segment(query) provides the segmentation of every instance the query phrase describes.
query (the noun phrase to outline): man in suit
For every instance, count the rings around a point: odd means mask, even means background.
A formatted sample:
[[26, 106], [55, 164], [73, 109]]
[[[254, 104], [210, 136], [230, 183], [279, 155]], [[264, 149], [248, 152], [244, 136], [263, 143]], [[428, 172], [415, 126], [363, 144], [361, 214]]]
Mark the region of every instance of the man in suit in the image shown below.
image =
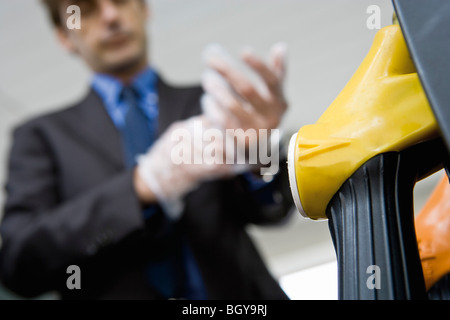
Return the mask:
[[[0, 270], [3, 283], [12, 290], [23, 296], [33, 296], [48, 291], [59, 291], [64, 298], [103, 299], [161, 299], [176, 298], [199, 299], [287, 299], [285, 294], [270, 274], [245, 230], [247, 223], [269, 224], [284, 220], [292, 206], [285, 165], [281, 165], [278, 173], [270, 183], [263, 182], [252, 172], [236, 172], [231, 165], [218, 164], [207, 167], [201, 164], [194, 170], [188, 165], [175, 166], [165, 150], [171, 142], [169, 132], [175, 128], [188, 128], [194, 118], [210, 128], [215, 126], [201, 114], [201, 97], [206, 93], [202, 87], [175, 88], [167, 84], [148, 63], [145, 26], [150, 11], [144, 0], [81, 0], [73, 1], [45, 0], [60, 40], [64, 47], [80, 56], [94, 73], [91, 87], [86, 97], [73, 106], [32, 119], [14, 130], [6, 189], [7, 197], [1, 226], [2, 246], [0, 254]], [[271, 129], [277, 127], [287, 106], [281, 90], [283, 65], [279, 58], [270, 67], [254, 56], [248, 55], [245, 61], [264, 78], [270, 94], [263, 97], [235, 70], [216, 60], [210, 65], [225, 78], [236, 93], [256, 110], [252, 118], [245, 114], [241, 100], [233, 99], [231, 94], [210, 90], [209, 95], [217, 106], [227, 103], [230, 111], [223, 123], [236, 126]], [[66, 8], [71, 4], [79, 5], [82, 15], [82, 29], [67, 30], [64, 23]], [[79, 267], [82, 287], [73, 289], [67, 286], [68, 268], [71, 264]], [[174, 198], [180, 206], [172, 206]]]

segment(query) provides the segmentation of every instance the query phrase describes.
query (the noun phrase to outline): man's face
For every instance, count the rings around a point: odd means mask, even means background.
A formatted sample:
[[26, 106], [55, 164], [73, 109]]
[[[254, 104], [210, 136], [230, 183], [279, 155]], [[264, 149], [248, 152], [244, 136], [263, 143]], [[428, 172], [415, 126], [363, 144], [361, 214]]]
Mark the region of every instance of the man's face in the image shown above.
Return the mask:
[[[61, 7], [62, 26], [58, 33], [64, 45], [70, 50], [77, 53], [90, 67], [94, 72], [113, 73], [118, 73], [128, 70], [146, 62], [146, 30], [145, 26], [148, 16], [148, 9], [145, 1], [139, 0], [66, 0]], [[69, 30], [66, 26], [66, 19], [71, 15], [65, 12], [70, 4], [79, 6], [81, 13], [81, 29], [73, 29]]]

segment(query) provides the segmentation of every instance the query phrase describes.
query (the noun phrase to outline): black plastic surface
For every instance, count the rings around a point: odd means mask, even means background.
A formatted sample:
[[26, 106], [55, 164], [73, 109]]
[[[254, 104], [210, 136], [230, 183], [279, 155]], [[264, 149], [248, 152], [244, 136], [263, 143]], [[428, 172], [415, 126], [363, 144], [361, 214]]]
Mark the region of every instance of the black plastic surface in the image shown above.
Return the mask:
[[425, 91], [443, 135], [448, 152], [450, 153], [450, 41], [450, 1], [446, 0], [393, 0], [395, 10], [412, 58], [414, 62], [423, 87]]
[[[339, 299], [348, 300], [394, 300], [427, 299], [422, 268], [418, 250], [414, 224], [413, 191], [415, 183], [442, 168], [447, 154], [442, 140], [439, 139], [417, 145], [405, 151], [381, 154], [368, 161], [347, 180], [329, 204], [327, 212], [331, 234], [336, 251], [338, 265]], [[374, 271], [373, 266], [379, 268], [379, 287], [372, 287]]]
[[430, 289], [428, 292], [428, 296], [429, 300], [450, 300], [450, 274], [448, 274], [442, 278], [432, 287]]

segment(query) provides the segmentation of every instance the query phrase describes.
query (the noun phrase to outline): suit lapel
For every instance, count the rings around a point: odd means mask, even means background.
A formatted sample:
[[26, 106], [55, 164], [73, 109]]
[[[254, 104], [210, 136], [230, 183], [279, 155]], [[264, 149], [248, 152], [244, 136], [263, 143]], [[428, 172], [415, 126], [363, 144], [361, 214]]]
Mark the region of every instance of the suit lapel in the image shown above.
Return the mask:
[[200, 102], [200, 98], [203, 91], [200, 87], [182, 88], [177, 88], [169, 86], [162, 78], [158, 77], [157, 87], [159, 103], [158, 133], [159, 135], [165, 131], [173, 122], [185, 119], [191, 116], [199, 114], [201, 111]]
[[92, 88], [85, 99], [77, 106], [78, 110], [77, 114], [79, 118], [74, 123], [77, 127], [73, 131], [95, 152], [102, 156], [106, 162], [110, 163], [118, 169], [123, 169], [125, 165], [124, 161], [122, 141], [119, 132], [107, 112], [100, 97], [99, 97]]
[[[77, 120], [66, 123], [68, 127], [72, 127], [73, 134], [78, 136], [92, 151], [97, 153], [104, 158], [105, 162], [112, 164], [118, 170], [123, 170], [125, 167], [123, 146], [120, 134], [106, 110], [101, 99], [93, 89], [90, 90], [86, 98], [76, 106], [77, 110]], [[197, 87], [191, 88], [175, 88], [168, 85], [158, 76], [157, 88], [159, 103], [158, 132], [158, 136], [165, 131], [169, 125], [175, 121], [185, 119], [193, 115], [200, 113], [200, 96], [202, 92], [201, 88]]]
[[159, 112], [158, 121], [158, 136], [160, 136], [170, 125], [174, 120], [179, 119], [179, 114], [180, 110], [179, 104], [173, 104], [174, 98], [176, 94], [175, 90], [167, 85], [159, 76], [158, 79], [157, 85], [158, 99], [158, 114]]

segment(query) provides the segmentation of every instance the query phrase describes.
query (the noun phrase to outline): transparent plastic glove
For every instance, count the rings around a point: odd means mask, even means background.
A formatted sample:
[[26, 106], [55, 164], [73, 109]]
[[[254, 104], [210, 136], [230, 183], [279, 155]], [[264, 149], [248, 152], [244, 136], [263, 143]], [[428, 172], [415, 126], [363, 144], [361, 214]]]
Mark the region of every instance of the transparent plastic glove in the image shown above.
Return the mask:
[[203, 111], [217, 128], [221, 128], [224, 133], [225, 139], [226, 155], [227, 163], [234, 163], [238, 171], [242, 172], [247, 171], [251, 171], [256, 172], [258, 168], [260, 174], [272, 176], [278, 172], [280, 146], [281, 130], [251, 130], [254, 128], [249, 128], [245, 130], [239, 127], [239, 119], [227, 113], [225, 109], [210, 95], [206, 93], [202, 98], [202, 104]]
[[246, 168], [235, 165], [233, 161], [227, 161], [227, 156], [225, 151], [224, 132], [213, 125], [212, 121], [204, 115], [173, 123], [167, 130], [144, 155], [138, 156], [138, 173], [146, 185], [156, 195], [158, 202], [172, 219], [178, 219], [183, 211], [183, 196], [197, 187], [202, 182], [218, 178], [227, 177], [243, 172]]
[[[232, 129], [237, 140], [238, 147], [247, 149], [250, 159], [250, 163], [266, 166], [270, 164], [270, 168], [261, 168], [260, 173], [264, 175], [272, 175], [279, 171], [276, 164], [279, 158], [279, 149], [281, 134], [280, 126], [283, 116], [287, 109], [287, 104], [283, 91], [285, 73], [286, 45], [280, 42], [271, 48], [269, 61], [267, 64], [254, 55], [250, 49], [245, 50], [242, 57], [243, 62], [235, 59], [218, 44], [213, 44], [206, 47], [202, 55], [207, 67], [202, 77], [202, 83], [205, 93], [202, 99], [203, 113], [218, 125], [227, 130]], [[259, 159], [251, 162], [251, 157]], [[266, 154], [270, 150], [270, 159]], [[259, 153], [255, 155], [257, 147]]]
[[283, 91], [283, 86], [285, 75], [286, 45], [281, 42], [271, 47], [269, 60], [267, 64], [260, 59], [249, 49], [245, 50], [242, 56], [244, 63], [234, 59], [219, 44], [213, 44], [206, 47], [203, 53], [203, 58], [208, 68], [202, 76], [202, 85], [207, 95], [216, 102], [216, 108], [208, 108], [204, 110], [205, 114], [225, 128], [241, 129], [246, 130], [250, 128], [257, 130], [262, 129], [273, 129], [278, 128], [287, 109], [287, 103]]

